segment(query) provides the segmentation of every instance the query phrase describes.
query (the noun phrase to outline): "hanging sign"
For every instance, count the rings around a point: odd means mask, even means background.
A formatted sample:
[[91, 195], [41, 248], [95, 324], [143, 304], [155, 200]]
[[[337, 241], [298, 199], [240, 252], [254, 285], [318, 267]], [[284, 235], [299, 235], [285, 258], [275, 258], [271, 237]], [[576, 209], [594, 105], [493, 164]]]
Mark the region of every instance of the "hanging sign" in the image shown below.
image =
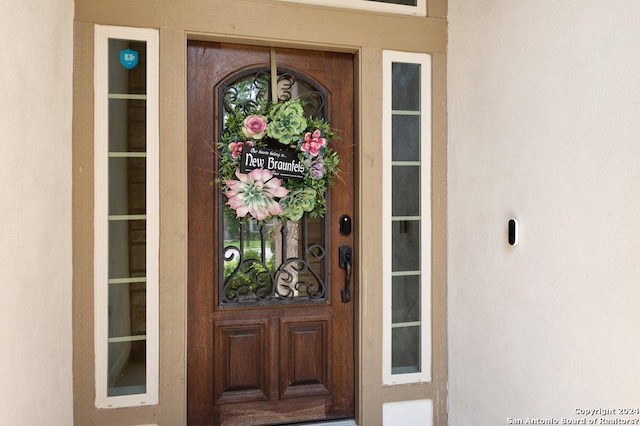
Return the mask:
[[289, 179], [304, 179], [305, 166], [298, 158], [297, 151], [277, 150], [264, 147], [259, 148], [255, 147], [251, 147], [248, 149], [243, 149], [240, 161], [240, 172], [245, 174], [255, 169], [266, 169], [272, 172], [275, 177]]
[[120, 51], [120, 62], [126, 69], [130, 70], [135, 67], [138, 63], [138, 52], [134, 51], [130, 49]]

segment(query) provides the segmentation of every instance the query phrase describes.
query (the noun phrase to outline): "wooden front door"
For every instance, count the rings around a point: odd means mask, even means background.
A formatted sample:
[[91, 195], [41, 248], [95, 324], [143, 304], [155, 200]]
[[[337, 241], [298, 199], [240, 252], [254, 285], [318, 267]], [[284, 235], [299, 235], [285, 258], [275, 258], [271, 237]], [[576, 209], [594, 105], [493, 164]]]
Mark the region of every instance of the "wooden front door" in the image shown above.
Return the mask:
[[[188, 48], [188, 189], [189, 196], [188, 267], [188, 342], [187, 357], [188, 425], [268, 425], [354, 417], [354, 286], [345, 289], [351, 270], [349, 250], [355, 240], [349, 223], [354, 213], [353, 186], [353, 56], [348, 54], [258, 47], [190, 41]], [[272, 221], [266, 224], [237, 219], [225, 212], [221, 191], [212, 182], [218, 169], [216, 147], [228, 104], [268, 95], [273, 72], [272, 54], [277, 65], [278, 97], [302, 97], [310, 112], [326, 119], [339, 137], [333, 147], [340, 157], [339, 174], [327, 194], [327, 210], [324, 218], [305, 217], [295, 222]], [[260, 267], [238, 267], [248, 259]]]

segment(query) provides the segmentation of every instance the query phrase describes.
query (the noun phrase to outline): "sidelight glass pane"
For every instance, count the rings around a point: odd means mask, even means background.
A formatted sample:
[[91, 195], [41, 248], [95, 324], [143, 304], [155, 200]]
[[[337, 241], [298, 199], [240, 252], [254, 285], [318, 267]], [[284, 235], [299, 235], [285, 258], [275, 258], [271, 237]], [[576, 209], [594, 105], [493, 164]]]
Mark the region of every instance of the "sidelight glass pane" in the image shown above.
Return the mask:
[[135, 55], [145, 51], [145, 43], [110, 39], [109, 44], [109, 78], [108, 125], [109, 233], [108, 335], [108, 385], [107, 396], [117, 396], [146, 393], [146, 322], [147, 306], [146, 275], [146, 194], [147, 190], [146, 149], [147, 130], [146, 125], [146, 97], [139, 95], [145, 93], [146, 73], [143, 62], [128, 64], [133, 68], [128, 69], [123, 65], [120, 54], [130, 54], [139, 61], [144, 59]]
[[146, 149], [146, 101], [143, 99], [131, 99], [109, 98], [109, 152], [144, 152]]
[[117, 39], [109, 39], [109, 99], [108, 103], [109, 125], [108, 147], [109, 203], [109, 277], [117, 281], [108, 283], [108, 334], [109, 340], [108, 363], [108, 396], [145, 393], [146, 375], [146, 282], [122, 282], [123, 278], [146, 277], [146, 193], [147, 189], [146, 164], [147, 125], [146, 120], [146, 42]]
[[400, 374], [415, 373], [421, 371], [420, 354], [421, 326], [411, 326], [411, 327], [392, 328], [392, 374]]
[[420, 271], [420, 221], [413, 220], [399, 220], [392, 223], [392, 269], [394, 272], [399, 271]]
[[108, 338], [121, 338], [125, 339], [136, 336], [138, 341], [140, 337], [146, 337], [146, 284], [143, 280], [142, 282], [115, 282], [109, 284], [109, 327]]
[[111, 157], [108, 159], [109, 165], [110, 184], [109, 197], [109, 215], [144, 215], [146, 212], [146, 158]]
[[394, 276], [392, 280], [392, 324], [420, 321], [421, 317], [420, 295], [421, 291], [420, 287], [421, 275], [414, 275], [412, 276]]
[[384, 108], [385, 114], [384, 129], [385, 181], [390, 182], [389, 189], [384, 191], [385, 235], [383, 245], [386, 251], [385, 261], [385, 286], [384, 337], [385, 341], [384, 378], [386, 384], [414, 383], [430, 380], [429, 360], [430, 348], [431, 239], [430, 126], [430, 61], [428, 55], [385, 51], [384, 56]]
[[94, 149], [95, 193], [95, 307], [96, 407], [104, 408], [157, 404], [158, 360], [158, 259], [159, 229], [158, 192], [158, 30], [96, 26], [95, 41], [95, 145]]
[[420, 166], [405, 166], [401, 165], [392, 167], [392, 214], [394, 217], [399, 216], [420, 216], [420, 203], [421, 199], [420, 188]]
[[125, 218], [117, 217], [109, 221], [109, 278], [112, 279], [145, 276], [146, 272], [146, 221], [142, 220], [128, 220]]
[[392, 109], [395, 111], [420, 111], [420, 64], [394, 62], [392, 65]]
[[108, 346], [109, 357], [108, 370], [108, 385], [107, 396], [117, 396], [137, 394], [142, 394], [146, 392], [146, 341], [142, 340], [136, 341], [110, 342]]
[[147, 90], [146, 54], [147, 47], [145, 41], [130, 40], [110, 38], [108, 42], [109, 77], [108, 86], [108, 90], [110, 94], [145, 94]]
[[392, 116], [392, 161], [419, 161], [421, 152], [420, 149], [420, 115], [401, 115], [397, 113]]

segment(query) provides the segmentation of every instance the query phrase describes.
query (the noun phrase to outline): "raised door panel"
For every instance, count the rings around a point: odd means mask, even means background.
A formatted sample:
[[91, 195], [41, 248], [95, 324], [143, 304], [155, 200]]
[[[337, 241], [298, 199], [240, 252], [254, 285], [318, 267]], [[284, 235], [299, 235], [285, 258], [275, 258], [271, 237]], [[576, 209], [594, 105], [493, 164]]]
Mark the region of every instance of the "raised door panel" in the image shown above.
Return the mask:
[[215, 387], [216, 403], [257, 401], [269, 399], [268, 385], [269, 367], [267, 360], [269, 356], [269, 342], [266, 321], [251, 323], [244, 321], [227, 321], [214, 323], [214, 348], [216, 356], [217, 378]]
[[281, 390], [282, 399], [305, 396], [318, 395], [325, 395], [330, 393], [329, 370], [327, 363], [328, 355], [330, 351], [329, 345], [330, 339], [330, 317], [321, 317], [319, 318], [285, 318], [281, 320], [280, 356]]

